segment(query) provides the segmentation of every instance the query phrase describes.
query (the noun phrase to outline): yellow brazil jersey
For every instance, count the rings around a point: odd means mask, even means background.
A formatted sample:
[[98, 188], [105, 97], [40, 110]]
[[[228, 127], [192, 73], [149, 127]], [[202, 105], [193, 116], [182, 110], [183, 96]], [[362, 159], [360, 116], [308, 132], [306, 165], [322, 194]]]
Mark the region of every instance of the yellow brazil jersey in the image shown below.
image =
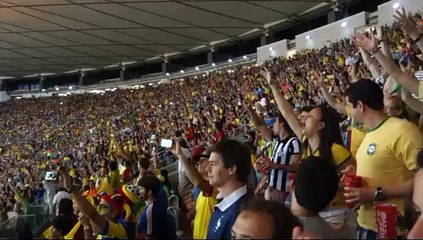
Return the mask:
[[[351, 157], [351, 153], [344, 146], [334, 143], [331, 150], [332, 152], [333, 160], [335, 163], [337, 167], [339, 167]], [[339, 189], [334, 199], [331, 203], [331, 207], [336, 208], [344, 207], [345, 205], [345, 199], [343, 194], [344, 194], [342, 189]], [[310, 150], [312, 149], [308, 146], [303, 150], [303, 154], [302, 159], [312, 156], [319, 156], [319, 150], [317, 149], [313, 151]], [[304, 135], [303, 138], [303, 144], [306, 139], [307, 139]], [[340, 170], [342, 169], [337, 169]]]
[[[331, 150], [332, 152], [333, 159], [337, 167], [338, 167], [349, 159], [351, 155], [349, 151], [344, 146], [334, 143]], [[317, 149], [316, 148], [313, 152], [309, 146], [308, 146], [304, 149], [303, 154], [302, 159], [312, 156], [319, 156], [319, 150]], [[307, 139], [304, 135], [303, 138], [303, 144]]]
[[353, 158], [356, 159], [356, 154], [359, 147], [365, 136], [366, 135], [367, 129], [364, 128], [356, 125], [353, 123], [350, 128], [350, 131], [349, 148]]
[[[348, 143], [348, 148], [349, 148], [353, 158], [356, 159], [356, 154], [358, 149], [362, 142], [367, 131], [367, 127], [362, 124], [360, 124], [356, 122], [352, 119], [350, 129]], [[351, 117], [350, 116], [350, 107], [346, 105], [346, 110], [347, 116]]]
[[[357, 175], [363, 177], [363, 186], [372, 188], [394, 186], [404, 182], [413, 178], [413, 174], [412, 170], [416, 170], [416, 160], [418, 152], [423, 146], [423, 142], [422, 137], [418, 129], [413, 123], [397, 118], [388, 118], [377, 127], [369, 130], [364, 139], [357, 152]], [[375, 217], [375, 212], [372, 204], [363, 204], [359, 210], [358, 215], [358, 222], [361, 227], [377, 232]], [[384, 202], [397, 204], [398, 210], [403, 214], [404, 205], [404, 201], [397, 198], [387, 199]]]
[[102, 232], [106, 234], [100, 235], [98, 235], [97, 239], [127, 239], [127, 235], [125, 227], [121, 224], [120, 223], [116, 223], [109, 221], [107, 221], [107, 225], [106, 229], [102, 229], [108, 231], [106, 232]]
[[120, 186], [120, 179], [119, 170], [118, 169], [111, 172], [110, 173], [110, 182], [113, 189], [119, 188]]
[[214, 208], [214, 207], [217, 203], [217, 199], [216, 198], [218, 194], [218, 191], [215, 187], [211, 196], [207, 197], [204, 196], [202, 190], [200, 193], [197, 199], [196, 204], [196, 214], [194, 219], [193, 238], [196, 239], [206, 239], [207, 235], [208, 228], [209, 222], [213, 212]]

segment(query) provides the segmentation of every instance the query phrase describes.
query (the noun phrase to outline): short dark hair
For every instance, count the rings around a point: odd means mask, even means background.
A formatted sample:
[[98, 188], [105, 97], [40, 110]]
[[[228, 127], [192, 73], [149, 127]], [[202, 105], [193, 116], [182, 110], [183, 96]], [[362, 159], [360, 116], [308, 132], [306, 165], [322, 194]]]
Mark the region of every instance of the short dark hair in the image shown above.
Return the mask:
[[214, 152], [220, 154], [225, 167], [230, 168], [236, 166], [237, 170], [236, 173], [239, 181], [243, 182], [243, 183], [247, 184], [250, 171], [252, 166], [251, 163], [251, 156], [249, 148], [244, 144], [236, 140], [230, 139], [223, 139], [211, 148], [211, 152]]
[[309, 112], [315, 108], [315, 106], [305, 106], [301, 108], [300, 107], [301, 112]]
[[154, 199], [158, 194], [159, 190], [161, 186], [161, 183], [159, 179], [154, 175], [146, 175], [148, 176], [143, 176], [140, 182], [140, 186], [144, 188], [145, 188], [146, 192], [150, 191], [151, 189]]
[[214, 122], [215, 123], [215, 127], [218, 131], [222, 131], [223, 129], [223, 122], [219, 120]]
[[70, 215], [72, 215], [74, 211], [73, 206], [73, 202], [72, 200], [67, 198], [62, 198], [64, 199], [61, 199], [58, 205], [58, 210], [59, 214]]
[[127, 160], [125, 161], [124, 162], [125, 167], [131, 167], [132, 163], [132, 161]]
[[359, 100], [360, 101], [371, 109], [380, 111], [384, 109], [383, 96], [384, 98], [383, 91], [378, 84], [371, 80], [367, 79], [363, 79], [356, 82], [352, 84], [346, 91], [346, 95], [353, 106], [355, 108]]
[[279, 121], [279, 123], [283, 123], [284, 125], [285, 130], [291, 135], [294, 134], [294, 133], [287, 121], [279, 111], [276, 116], [276, 119], [280, 120]]
[[61, 235], [64, 236], [68, 234], [72, 229], [75, 224], [75, 222], [77, 219], [77, 217], [72, 215], [58, 215], [53, 219], [52, 224], [55, 229], [60, 232]]
[[116, 162], [114, 161], [112, 161], [108, 163], [108, 168], [109, 166], [110, 171], [114, 171], [117, 170], [118, 166]]
[[295, 196], [299, 205], [308, 210], [314, 213], [317, 213], [323, 210], [333, 200], [337, 193], [338, 189], [339, 177], [336, 168], [330, 160], [312, 156], [301, 161], [295, 180]]
[[150, 166], [150, 162], [147, 158], [143, 157], [141, 157], [139, 161], [139, 164], [143, 169], [148, 170]]
[[246, 202], [242, 207], [241, 212], [246, 211], [250, 211], [256, 213], [264, 213], [270, 215], [272, 219], [273, 229], [272, 239], [292, 239], [292, 232], [294, 228], [298, 226], [302, 227], [302, 225], [298, 218], [293, 215], [290, 210], [280, 203], [273, 201], [267, 201], [263, 199], [259, 198], [254, 199]]

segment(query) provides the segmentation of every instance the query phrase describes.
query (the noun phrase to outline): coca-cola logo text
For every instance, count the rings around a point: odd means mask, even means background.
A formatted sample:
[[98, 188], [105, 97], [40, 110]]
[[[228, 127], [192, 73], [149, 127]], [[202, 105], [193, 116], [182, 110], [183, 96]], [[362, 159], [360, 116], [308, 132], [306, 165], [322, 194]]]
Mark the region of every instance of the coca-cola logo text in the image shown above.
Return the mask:
[[386, 212], [381, 211], [377, 211], [377, 218], [379, 230], [379, 238], [382, 239], [386, 239], [387, 229], [387, 216]]

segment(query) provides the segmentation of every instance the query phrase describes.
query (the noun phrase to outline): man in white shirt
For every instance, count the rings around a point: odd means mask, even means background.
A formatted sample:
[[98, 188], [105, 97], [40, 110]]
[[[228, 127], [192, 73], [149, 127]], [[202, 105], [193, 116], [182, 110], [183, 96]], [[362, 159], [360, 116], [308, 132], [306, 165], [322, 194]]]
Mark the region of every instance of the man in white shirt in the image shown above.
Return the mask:
[[53, 213], [57, 216], [58, 214], [58, 207], [57, 207], [62, 199], [66, 198], [72, 200], [72, 196], [67, 192], [65, 188], [61, 187], [60, 187], [57, 194], [54, 196], [52, 204]]
[[247, 146], [235, 140], [228, 139], [224, 139], [219, 142], [211, 149], [211, 153], [206, 171], [208, 172], [209, 184], [219, 190], [219, 194], [216, 199], [222, 199], [215, 207], [208, 226], [207, 239], [230, 239], [232, 227], [238, 215], [240, 207], [250, 196], [247, 192], [247, 185], [249, 173], [251, 169], [251, 160], [250, 151]]

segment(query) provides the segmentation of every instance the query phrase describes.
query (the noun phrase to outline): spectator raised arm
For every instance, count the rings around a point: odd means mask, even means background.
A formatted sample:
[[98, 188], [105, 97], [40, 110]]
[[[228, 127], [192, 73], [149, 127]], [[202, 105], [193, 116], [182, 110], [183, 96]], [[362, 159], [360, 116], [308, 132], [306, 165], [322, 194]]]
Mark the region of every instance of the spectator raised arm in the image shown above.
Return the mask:
[[265, 71], [261, 71], [261, 75], [266, 79], [269, 85], [274, 96], [279, 109], [283, 116], [286, 120], [296, 136], [300, 139], [301, 139], [302, 135], [302, 131], [303, 127], [301, 123], [295, 114], [293, 108], [289, 102], [285, 99], [284, 95], [279, 89], [275, 81], [272, 77], [269, 71], [265, 68]]
[[69, 175], [66, 170], [62, 169], [57, 170], [62, 177], [64, 182], [64, 186], [71, 194], [81, 213], [87, 217], [98, 232], [102, 233], [107, 223], [107, 220], [99, 214], [93, 205], [80, 193], [78, 188], [74, 185], [72, 183], [72, 179]]
[[408, 107], [409, 107], [413, 110], [421, 114], [423, 114], [423, 102], [420, 101], [416, 99], [404, 88], [402, 88], [401, 91], [401, 97], [402, 101], [404, 101]]
[[208, 196], [212, 194], [213, 188], [206, 179], [205, 180], [198, 171], [189, 161], [182, 151], [179, 141], [175, 141], [174, 145], [172, 149], [172, 153], [176, 155], [179, 159], [181, 161], [182, 165], [185, 170], [187, 176], [192, 183], [196, 186], [198, 186], [203, 193]]
[[397, 10], [396, 15], [394, 15], [394, 18], [396, 22], [400, 25], [403, 31], [405, 36], [407, 36], [419, 47], [420, 51], [422, 51], [423, 53], [423, 34], [417, 27], [416, 23], [412, 18], [405, 10], [403, 7], [402, 10]]
[[381, 72], [377, 62], [375, 59], [371, 58], [371, 56], [365, 51], [361, 48], [359, 48], [361, 55], [365, 64], [371, 73], [374, 80], [380, 77], [381, 76]]
[[393, 60], [383, 54], [380, 50], [378, 46], [378, 39], [374, 36], [367, 37], [363, 35], [355, 37], [354, 41], [357, 46], [363, 48], [363, 50], [370, 52], [389, 75], [395, 79], [404, 87], [409, 91], [417, 95], [418, 93], [419, 85], [418, 80], [414, 76], [406, 74], [401, 71], [400, 67], [397, 66]]
[[325, 99], [329, 105], [340, 113], [342, 114], [346, 114], [346, 109], [344, 104], [340, 103], [337, 102], [332, 96], [327, 89], [327, 88], [324, 84], [322, 77], [320, 74], [317, 75], [318, 79], [319, 87]]
[[271, 129], [268, 128], [262, 118], [258, 116], [258, 115], [254, 110], [250, 101], [248, 98], [245, 98], [243, 105], [247, 112], [249, 116], [255, 127], [257, 127], [262, 134], [265, 139], [269, 141], [271, 141], [273, 136], [272, 137], [272, 133]]

